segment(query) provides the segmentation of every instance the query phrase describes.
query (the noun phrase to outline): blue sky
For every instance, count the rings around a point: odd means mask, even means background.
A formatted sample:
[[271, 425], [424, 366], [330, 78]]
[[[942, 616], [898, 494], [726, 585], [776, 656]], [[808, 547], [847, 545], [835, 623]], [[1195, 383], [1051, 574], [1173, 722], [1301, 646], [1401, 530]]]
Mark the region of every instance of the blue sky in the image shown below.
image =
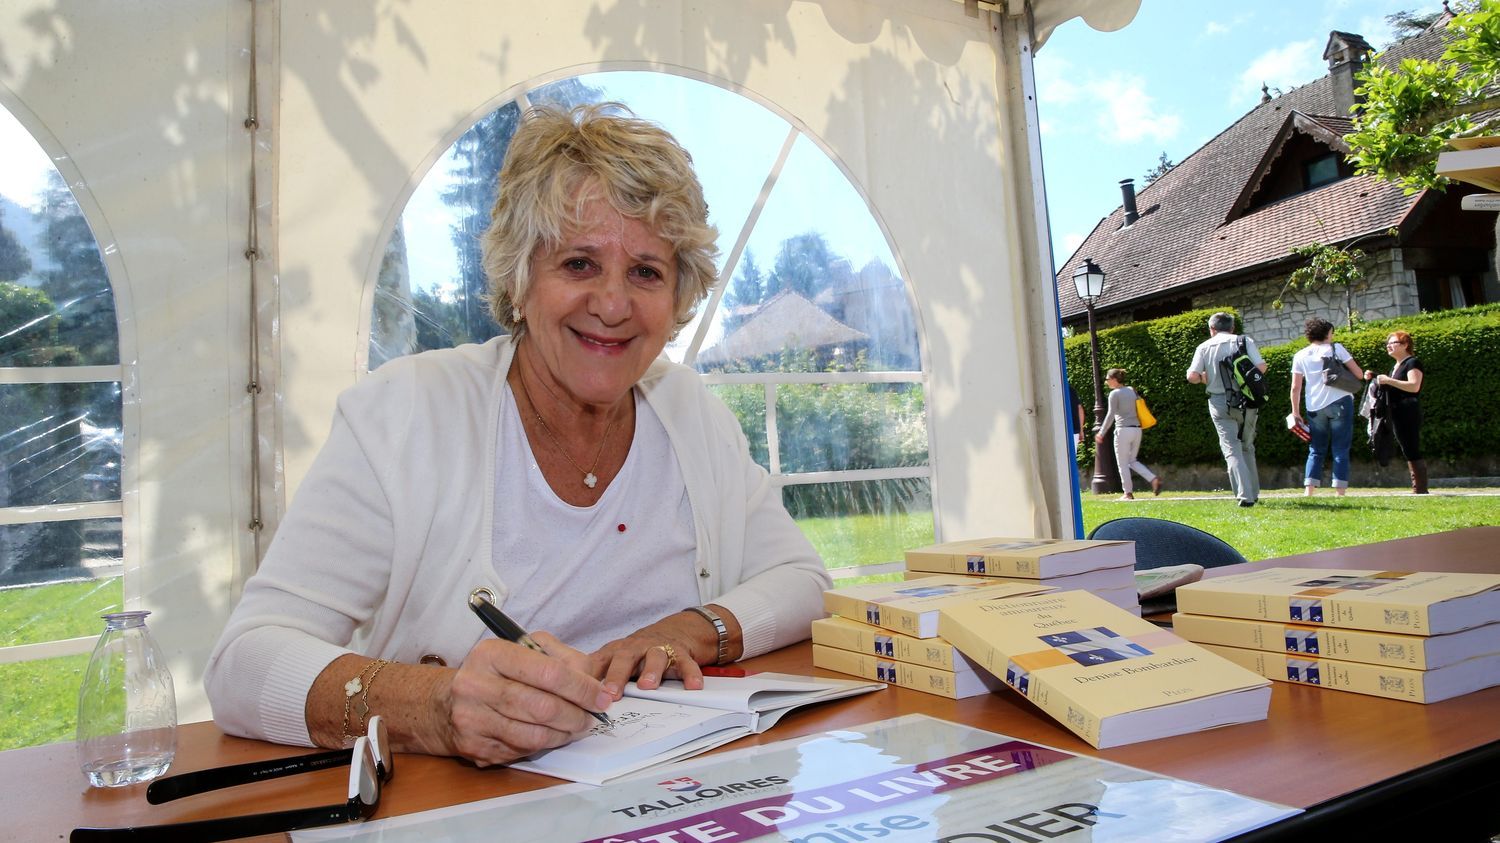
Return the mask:
[[1119, 180], [1133, 177], [1138, 187], [1164, 151], [1173, 163], [1184, 159], [1260, 102], [1262, 82], [1283, 91], [1312, 81], [1328, 72], [1322, 54], [1331, 30], [1359, 33], [1379, 50], [1393, 40], [1384, 16], [1402, 10], [1424, 13], [1442, 8], [1437, 0], [1264, 0], [1254, 3], [1214, 2], [1210, 0], [1143, 0], [1135, 21], [1117, 32], [1096, 32], [1079, 18], [1060, 26], [1035, 56], [1038, 102], [1055, 266], [1060, 268], [1099, 221], [1120, 205]]

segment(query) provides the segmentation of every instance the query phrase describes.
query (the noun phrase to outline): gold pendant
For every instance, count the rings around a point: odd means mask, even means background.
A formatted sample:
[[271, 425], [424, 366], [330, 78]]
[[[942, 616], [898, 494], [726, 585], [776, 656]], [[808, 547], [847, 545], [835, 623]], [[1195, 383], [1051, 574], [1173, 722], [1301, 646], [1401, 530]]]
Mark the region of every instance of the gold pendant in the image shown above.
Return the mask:
[[583, 481], [588, 488], [593, 489], [597, 484], [597, 478], [595, 474], [590, 472], [584, 476]]

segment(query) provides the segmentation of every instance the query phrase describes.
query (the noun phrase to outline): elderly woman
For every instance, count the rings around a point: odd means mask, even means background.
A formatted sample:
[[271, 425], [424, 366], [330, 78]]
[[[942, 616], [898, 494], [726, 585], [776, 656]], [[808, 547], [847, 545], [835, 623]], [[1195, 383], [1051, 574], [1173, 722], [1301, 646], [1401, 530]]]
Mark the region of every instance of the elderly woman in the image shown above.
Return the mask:
[[[291, 744], [348, 745], [371, 714], [383, 715], [395, 748], [501, 764], [567, 742], [594, 723], [632, 677], [649, 689], [669, 675], [701, 688], [701, 665], [750, 657], [806, 638], [829, 582], [819, 557], [791, 520], [766, 472], [753, 462], [736, 419], [691, 370], [658, 357], [668, 341], [689, 319], [715, 279], [715, 233], [689, 155], [656, 125], [598, 107], [531, 112], [511, 141], [483, 250], [493, 313], [510, 336], [391, 361], [340, 396], [332, 430], [212, 655], [205, 680], [217, 723], [229, 733]], [[534, 631], [548, 656], [490, 636], [463, 604], [476, 586], [488, 589], [509, 617]]]

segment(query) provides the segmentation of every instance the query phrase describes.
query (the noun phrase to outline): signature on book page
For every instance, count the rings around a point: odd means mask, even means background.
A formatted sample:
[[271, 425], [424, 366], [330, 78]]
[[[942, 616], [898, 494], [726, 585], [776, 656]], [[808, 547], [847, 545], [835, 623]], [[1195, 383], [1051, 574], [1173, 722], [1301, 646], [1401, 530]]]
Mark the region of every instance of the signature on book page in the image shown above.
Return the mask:
[[636, 742], [654, 737], [657, 733], [676, 730], [683, 720], [690, 719], [686, 713], [673, 711], [641, 711], [633, 710], [610, 714], [611, 725], [598, 724], [589, 730], [588, 737], [597, 737]]

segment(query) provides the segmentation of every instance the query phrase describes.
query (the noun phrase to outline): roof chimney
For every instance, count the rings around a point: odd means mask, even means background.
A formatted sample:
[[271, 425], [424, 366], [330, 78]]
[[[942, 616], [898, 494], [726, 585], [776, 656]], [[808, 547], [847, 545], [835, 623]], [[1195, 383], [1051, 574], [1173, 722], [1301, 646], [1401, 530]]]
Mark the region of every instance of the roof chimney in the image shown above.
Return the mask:
[[1140, 218], [1136, 205], [1134, 183], [1132, 178], [1120, 180], [1119, 184], [1122, 194], [1125, 217], [1124, 226], [1130, 226]]
[[1354, 77], [1363, 68], [1368, 56], [1374, 49], [1361, 35], [1337, 31], [1332, 31], [1323, 55], [1328, 62], [1333, 94], [1337, 116], [1348, 116], [1358, 99], [1354, 93], [1355, 84]]

